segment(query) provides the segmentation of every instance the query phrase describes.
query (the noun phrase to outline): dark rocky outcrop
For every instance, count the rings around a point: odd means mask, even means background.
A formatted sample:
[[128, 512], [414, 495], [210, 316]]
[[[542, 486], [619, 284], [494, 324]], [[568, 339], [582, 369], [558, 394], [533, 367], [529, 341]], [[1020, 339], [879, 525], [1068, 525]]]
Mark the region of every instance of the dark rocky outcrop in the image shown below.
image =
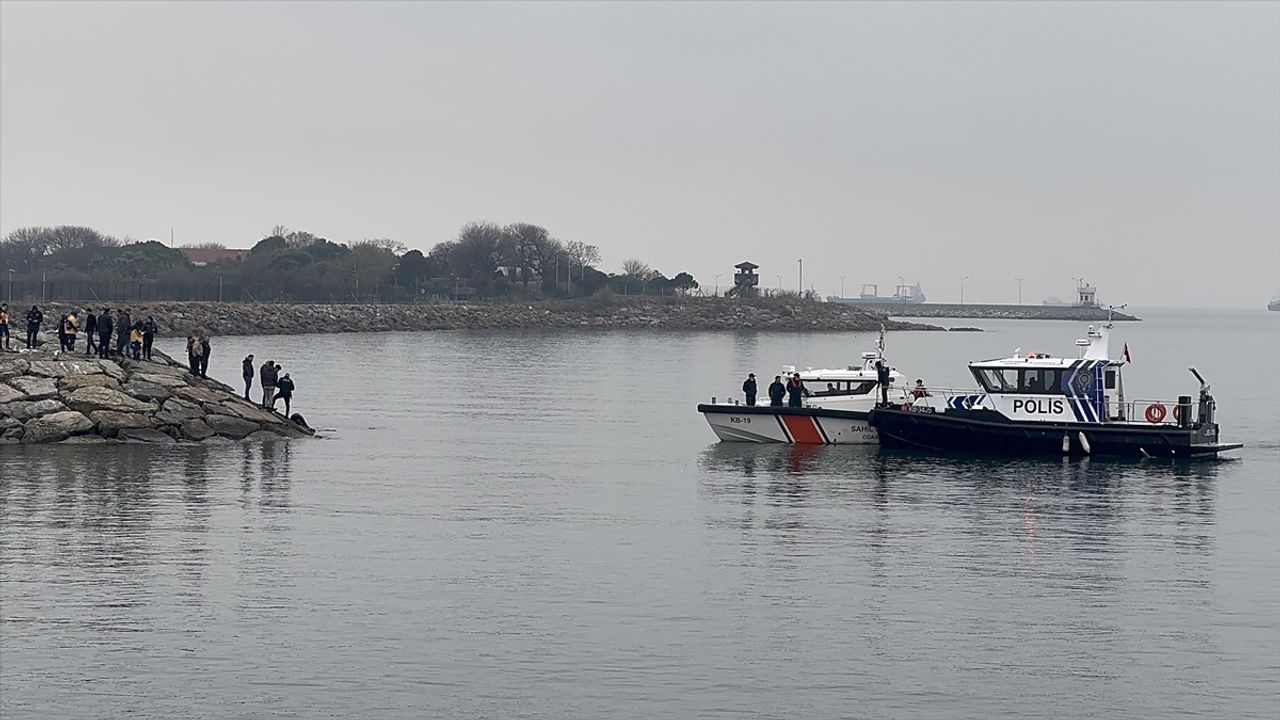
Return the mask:
[[[463, 304], [323, 304], [178, 302], [126, 303], [135, 319], [152, 315], [164, 336], [180, 336], [200, 332], [218, 335], [245, 335], [424, 330], [559, 328], [605, 329], [638, 328], [662, 330], [734, 330], [875, 331], [883, 322], [889, 330], [938, 329], [932, 326], [889, 320], [873, 309], [833, 303], [764, 298], [749, 300], [696, 297], [599, 297], [577, 300], [522, 302], [487, 302]], [[55, 303], [44, 308], [47, 317], [84, 309]]]
[[215, 380], [194, 377], [168, 358], [156, 352], [156, 361], [102, 360], [54, 351], [47, 345], [37, 350], [16, 352], [0, 351], [0, 442], [44, 443], [66, 441], [170, 443], [223, 440], [300, 438], [315, 434], [310, 428], [245, 401], [231, 388]]

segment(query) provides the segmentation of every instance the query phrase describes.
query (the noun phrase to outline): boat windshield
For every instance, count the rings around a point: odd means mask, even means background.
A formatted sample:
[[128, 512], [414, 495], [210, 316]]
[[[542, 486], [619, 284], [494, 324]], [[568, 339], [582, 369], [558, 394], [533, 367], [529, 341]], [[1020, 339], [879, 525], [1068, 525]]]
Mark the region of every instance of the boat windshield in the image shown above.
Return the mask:
[[982, 368], [974, 368], [975, 377], [988, 393], [1010, 393], [1018, 391], [1018, 371], [1014, 369]]

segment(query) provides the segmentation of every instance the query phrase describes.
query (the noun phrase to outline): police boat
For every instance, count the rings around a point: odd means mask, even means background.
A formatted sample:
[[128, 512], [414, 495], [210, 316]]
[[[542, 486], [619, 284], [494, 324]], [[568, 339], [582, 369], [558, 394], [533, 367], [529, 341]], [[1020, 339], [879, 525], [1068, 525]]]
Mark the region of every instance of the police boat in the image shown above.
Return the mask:
[[913, 399], [903, 385], [904, 376], [884, 359], [884, 331], [882, 327], [875, 351], [861, 353], [861, 364], [840, 369], [798, 369], [794, 366], [784, 366], [780, 373], [784, 382], [798, 372], [810, 395], [803, 398], [802, 407], [770, 406], [767, 388], [773, 378], [760, 378], [757, 405], [749, 406], [738, 400], [712, 401], [697, 406], [720, 441], [736, 442], [811, 444], [874, 444], [878, 442], [876, 430], [868, 425], [868, 417], [877, 404], [903, 404]]
[[930, 394], [902, 404], [883, 403], [872, 411], [868, 423], [878, 431], [883, 446], [933, 450], [1050, 455], [1093, 455], [1184, 458], [1209, 457], [1244, 446], [1240, 443], [1220, 443], [1215, 401], [1205, 380], [1194, 367], [1188, 369], [1200, 383], [1198, 399], [1182, 395], [1175, 400], [1126, 400], [1121, 370], [1130, 362], [1127, 343], [1120, 359], [1109, 358], [1108, 343], [1111, 322], [1098, 327], [1089, 326], [1086, 337], [1077, 340], [1078, 358], [1053, 357], [1045, 353], [1015, 351], [1014, 357], [969, 363], [969, 368], [981, 389], [959, 391], [930, 389]]

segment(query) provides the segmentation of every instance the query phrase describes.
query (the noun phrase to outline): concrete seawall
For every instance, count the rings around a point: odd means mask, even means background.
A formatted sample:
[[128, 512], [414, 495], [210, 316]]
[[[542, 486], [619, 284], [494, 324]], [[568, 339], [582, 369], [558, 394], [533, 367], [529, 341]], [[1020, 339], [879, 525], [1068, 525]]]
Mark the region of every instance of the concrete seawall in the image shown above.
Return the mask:
[[[113, 313], [119, 308], [128, 308], [134, 321], [153, 316], [163, 336], [171, 337], [203, 332], [215, 335], [247, 335], [387, 331], [475, 329], [571, 328], [588, 330], [609, 329], [704, 330], [745, 329], [783, 331], [875, 331], [883, 322], [889, 330], [937, 330], [929, 325], [889, 320], [871, 309], [831, 303], [769, 300], [747, 301], [719, 298], [643, 298], [632, 297], [567, 301], [515, 302], [456, 304], [326, 304], [170, 302], [108, 304]], [[54, 302], [42, 307], [46, 320], [42, 337], [52, 338], [59, 315], [74, 309], [83, 321], [84, 309]]]
[[[1108, 312], [1105, 308], [1093, 307], [1038, 305], [988, 304], [908, 303], [839, 303], [844, 305], [884, 313], [891, 317], [962, 318], [973, 319], [1012, 319], [1063, 320], [1093, 322], [1108, 320]], [[1137, 321], [1141, 318], [1115, 311], [1113, 319], [1117, 321]]]

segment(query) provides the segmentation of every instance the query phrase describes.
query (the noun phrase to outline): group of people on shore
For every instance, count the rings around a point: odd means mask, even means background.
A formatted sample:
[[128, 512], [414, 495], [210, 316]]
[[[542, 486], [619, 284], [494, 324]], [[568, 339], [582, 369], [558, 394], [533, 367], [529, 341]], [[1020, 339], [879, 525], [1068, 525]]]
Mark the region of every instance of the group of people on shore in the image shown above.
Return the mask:
[[[282, 366], [268, 359], [257, 370], [262, 390], [262, 398], [261, 407], [274, 411], [277, 402], [283, 399], [285, 406], [285, 416], [291, 416], [291, 400], [295, 385], [288, 372], [281, 374]], [[242, 376], [245, 384], [244, 399], [249, 400], [255, 374], [254, 355], [250, 353], [243, 361]]]
[[[128, 309], [119, 309], [113, 314], [109, 308], [104, 308], [96, 315], [92, 309], [85, 309], [83, 327], [85, 338], [85, 355], [106, 358], [112, 354], [135, 359], [151, 359], [154, 339], [159, 329], [151, 315], [142, 320], [134, 320]], [[64, 352], [75, 352], [77, 341], [82, 329], [80, 317], [73, 311], [61, 315], [57, 323], [57, 333], [60, 350]], [[33, 350], [39, 343], [39, 335], [44, 325], [44, 312], [34, 304], [25, 314], [26, 326], [25, 346]], [[5, 349], [12, 349], [10, 334], [13, 317], [7, 304], [0, 304], [0, 341]]]

